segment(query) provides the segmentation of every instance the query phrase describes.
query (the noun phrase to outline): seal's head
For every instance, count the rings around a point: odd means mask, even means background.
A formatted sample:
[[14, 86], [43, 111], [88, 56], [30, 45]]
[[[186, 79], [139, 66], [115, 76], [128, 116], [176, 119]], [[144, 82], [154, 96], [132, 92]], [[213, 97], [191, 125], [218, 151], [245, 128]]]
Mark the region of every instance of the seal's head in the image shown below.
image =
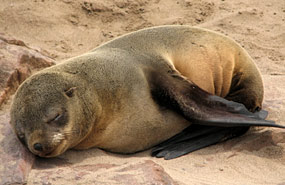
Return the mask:
[[42, 157], [53, 157], [61, 154], [69, 148], [71, 148], [83, 140], [91, 129], [92, 124], [87, 123], [92, 120], [89, 110], [88, 104], [85, 100], [84, 95], [88, 89], [80, 89], [82, 86], [74, 80], [74, 76], [70, 74], [65, 74], [54, 72], [40, 72], [27, 79], [18, 89], [14, 98], [11, 109], [11, 124], [15, 132], [24, 145], [26, 145], [31, 152]]

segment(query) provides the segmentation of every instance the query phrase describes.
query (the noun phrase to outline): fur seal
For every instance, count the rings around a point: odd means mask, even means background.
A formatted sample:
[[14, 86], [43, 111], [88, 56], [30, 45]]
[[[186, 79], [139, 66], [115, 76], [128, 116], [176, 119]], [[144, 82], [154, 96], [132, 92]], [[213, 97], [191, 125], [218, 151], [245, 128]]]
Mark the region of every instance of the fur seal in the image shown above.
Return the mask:
[[123, 153], [132, 153], [147, 149], [157, 145], [151, 155], [168, 159], [174, 158], [218, 142], [238, 136], [246, 132], [250, 126], [267, 126], [285, 128], [285, 127], [266, 120], [266, 111], [261, 110], [263, 98], [263, 85], [260, 73], [250, 56], [239, 44], [227, 37], [209, 30], [187, 26], [161, 26], [136, 31], [120, 37], [106, 43], [83, 55], [69, 59], [57, 65], [45, 69], [33, 75], [24, 82], [16, 92], [11, 109], [11, 124], [20, 140], [27, 146], [32, 153], [42, 157], [53, 157], [61, 154], [70, 148], [85, 149], [96, 147], [112, 152]]

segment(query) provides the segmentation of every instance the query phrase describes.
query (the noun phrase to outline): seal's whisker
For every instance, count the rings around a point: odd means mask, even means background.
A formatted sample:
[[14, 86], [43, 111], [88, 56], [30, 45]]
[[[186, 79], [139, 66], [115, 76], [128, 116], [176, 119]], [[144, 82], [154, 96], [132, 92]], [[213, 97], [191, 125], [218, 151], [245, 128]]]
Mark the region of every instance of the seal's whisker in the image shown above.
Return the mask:
[[78, 131], [75, 130], [74, 128], [74, 130], [64, 131], [63, 134], [65, 137], [71, 136]]
[[49, 134], [47, 137], [47, 139], [50, 143], [57, 144], [61, 142], [65, 137], [63, 136], [65, 135], [59, 132], [57, 132], [55, 133]]

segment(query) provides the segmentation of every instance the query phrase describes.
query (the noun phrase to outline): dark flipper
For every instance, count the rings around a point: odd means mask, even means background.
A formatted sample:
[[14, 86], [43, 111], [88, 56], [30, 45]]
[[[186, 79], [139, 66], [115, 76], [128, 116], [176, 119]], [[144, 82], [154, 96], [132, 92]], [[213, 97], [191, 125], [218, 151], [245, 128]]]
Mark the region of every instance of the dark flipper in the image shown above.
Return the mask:
[[210, 94], [203, 90], [193, 83], [183, 78], [174, 72], [166, 73], [153, 71], [148, 73], [147, 74], [153, 98], [159, 105], [164, 106], [177, 112], [184, 116], [188, 120], [193, 123], [201, 125], [225, 127], [238, 127], [259, 126], [263, 126], [285, 128], [285, 126], [275, 124], [274, 121], [269, 121], [264, 119], [267, 115], [266, 111], [262, 111], [254, 113], [248, 111], [246, 107], [242, 104], [227, 100], [223, 98]]
[[175, 136], [156, 146], [152, 151], [152, 156], [163, 157], [166, 159], [172, 159], [219, 142], [223, 141], [242, 135], [248, 130], [250, 126], [263, 126], [285, 128], [285, 126], [275, 124], [274, 121], [264, 120], [267, 116], [267, 111], [262, 110], [258, 112], [252, 113], [242, 104], [227, 100], [223, 98], [210, 94], [203, 90], [193, 83], [185, 79], [173, 71], [167, 74], [154, 71], [147, 73], [147, 75], [153, 99], [161, 106], [166, 107], [175, 111], [183, 116], [193, 124]]
[[161, 73], [153, 71], [148, 73], [147, 74], [153, 99], [161, 106], [163, 106], [173, 110], [182, 115], [193, 124], [175, 136], [156, 146], [152, 151], [152, 156], [163, 157], [166, 159], [172, 159], [219, 142], [223, 141], [242, 135], [248, 130], [250, 126], [264, 126], [285, 128], [285, 126], [275, 124], [274, 121], [268, 121], [264, 119], [267, 117], [267, 111], [262, 110], [254, 113], [248, 111], [246, 107], [242, 104], [227, 100], [223, 98], [210, 94], [203, 90], [193, 83], [185, 79], [174, 72], [166, 73]]
[[234, 127], [228, 128], [211, 126], [195, 125], [191, 125], [180, 133], [158, 145], [153, 148], [151, 155], [157, 157], [162, 157], [167, 160], [176, 158], [194, 151], [217, 143], [223, 141], [239, 136], [243, 134], [247, 131], [249, 127]]

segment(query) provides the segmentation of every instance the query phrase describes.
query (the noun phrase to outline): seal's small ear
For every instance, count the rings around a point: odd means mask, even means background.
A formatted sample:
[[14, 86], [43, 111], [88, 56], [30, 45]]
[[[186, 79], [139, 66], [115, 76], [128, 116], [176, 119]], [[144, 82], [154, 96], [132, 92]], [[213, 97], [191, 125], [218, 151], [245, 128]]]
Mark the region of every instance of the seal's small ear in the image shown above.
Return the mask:
[[73, 97], [74, 93], [77, 88], [75, 87], [71, 87], [71, 88], [64, 90], [64, 91], [66, 95], [66, 96], [71, 97]]

